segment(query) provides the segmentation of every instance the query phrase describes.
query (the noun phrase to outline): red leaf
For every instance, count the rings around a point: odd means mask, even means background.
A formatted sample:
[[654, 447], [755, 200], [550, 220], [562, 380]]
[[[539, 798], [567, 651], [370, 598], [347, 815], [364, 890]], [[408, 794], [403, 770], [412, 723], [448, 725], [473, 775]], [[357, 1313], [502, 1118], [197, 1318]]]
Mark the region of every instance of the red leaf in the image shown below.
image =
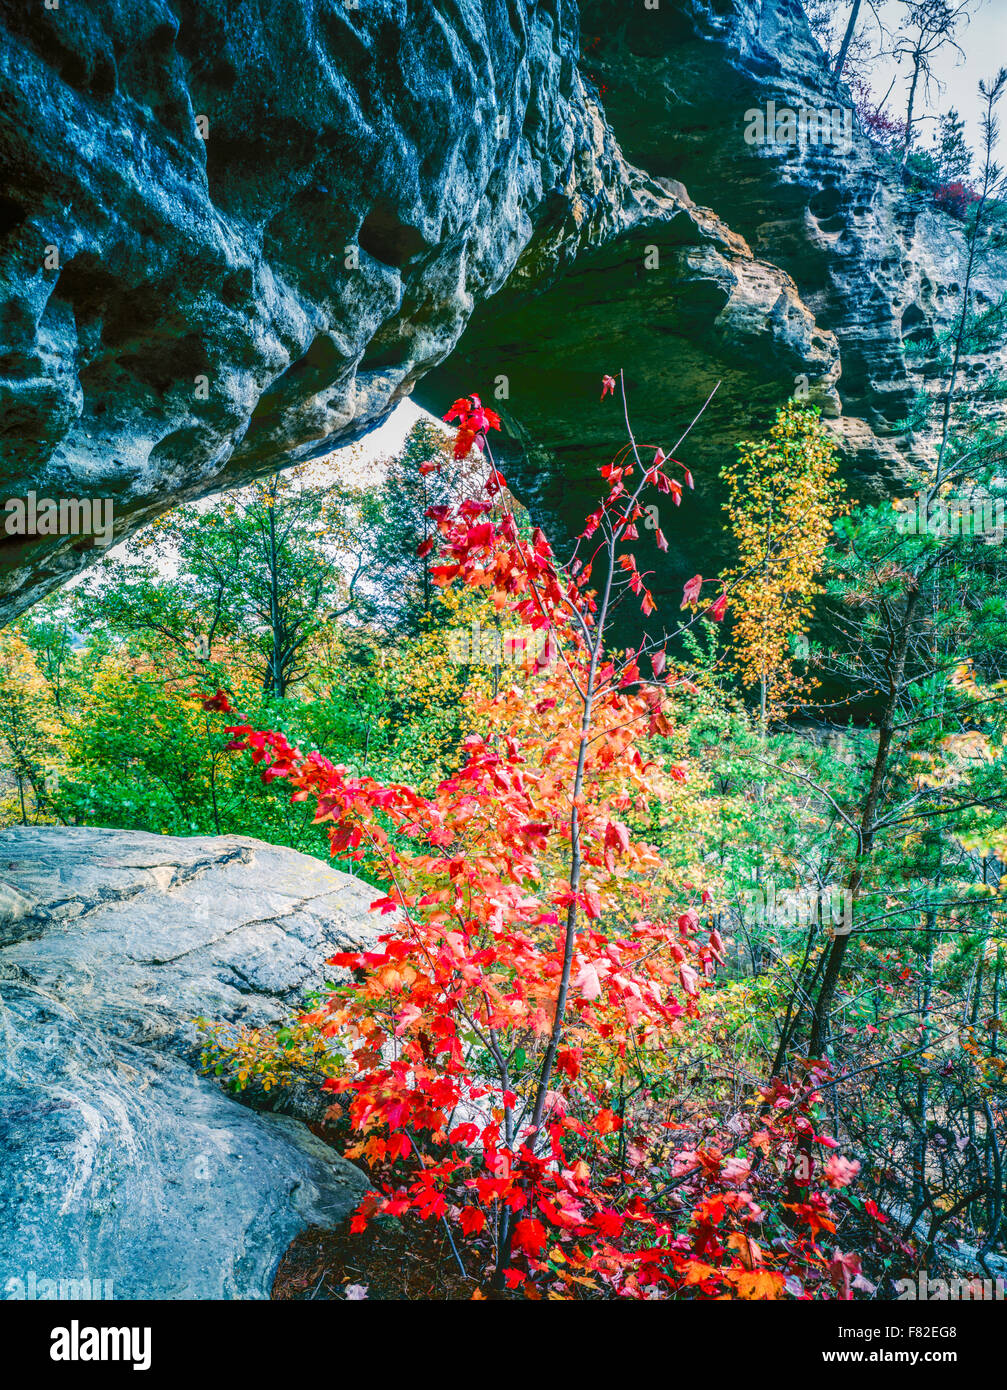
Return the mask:
[[683, 598], [680, 607], [683, 609], [697, 602], [701, 591], [703, 581], [701, 575], [697, 574], [686, 582], [683, 588]]
[[233, 708], [227, 695], [224, 691], [218, 688], [214, 695], [203, 699], [202, 704], [203, 709], [207, 711], [219, 711], [227, 713], [234, 712]]
[[476, 1207], [468, 1206], [459, 1211], [458, 1220], [462, 1230], [466, 1236], [481, 1232], [486, 1227], [486, 1218], [482, 1211]]
[[541, 1222], [534, 1218], [526, 1218], [516, 1223], [513, 1237], [514, 1245], [525, 1253], [534, 1257], [538, 1256], [544, 1251], [546, 1236], [545, 1228]]

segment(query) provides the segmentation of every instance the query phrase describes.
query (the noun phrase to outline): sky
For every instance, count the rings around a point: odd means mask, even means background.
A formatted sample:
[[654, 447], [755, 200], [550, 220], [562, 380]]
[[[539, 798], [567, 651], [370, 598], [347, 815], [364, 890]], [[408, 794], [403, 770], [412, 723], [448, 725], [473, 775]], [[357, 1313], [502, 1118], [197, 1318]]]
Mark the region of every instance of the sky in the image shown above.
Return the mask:
[[[972, 0], [970, 23], [962, 25], [957, 38], [965, 57], [949, 45], [933, 58], [936, 80], [929, 93], [919, 93], [916, 110], [933, 117], [953, 107], [965, 120], [967, 142], [978, 158], [981, 142], [982, 103], [977, 90], [979, 80], [992, 78], [1000, 66], [1007, 66], [1007, 0]], [[354, 447], [362, 467], [368, 462], [394, 453], [417, 420], [435, 418], [409, 400], [399, 405], [386, 422]], [[909, 64], [904, 60], [900, 68], [891, 59], [879, 59], [872, 70], [871, 81], [877, 95], [882, 96], [895, 78], [888, 107], [893, 115], [903, 114], [908, 96]], [[889, 30], [894, 29], [904, 8], [902, 0], [884, 0], [878, 7], [882, 18]], [[999, 142], [1000, 162], [1007, 164], [1007, 94], [999, 105], [1001, 132]], [[937, 121], [929, 119], [921, 124], [918, 137], [924, 146], [929, 144]], [[877, 28], [866, 3], [861, 6], [866, 18], [863, 22], [876, 42]], [[847, 3], [838, 5], [840, 22], [844, 23], [850, 10]]]
[[431, 421], [434, 417], [410, 400], [405, 400], [394, 410], [385, 422], [361, 441], [361, 447], [368, 458], [377, 458], [391, 456], [401, 447], [414, 424], [421, 419]]
[[[966, 122], [966, 137], [969, 145], [977, 154], [981, 144], [981, 102], [977, 90], [978, 80], [992, 77], [1000, 66], [1007, 65], [1007, 0], [983, 0], [971, 6], [972, 17], [968, 25], [961, 25], [957, 40], [964, 52], [964, 58], [949, 45], [934, 56], [933, 64], [936, 77], [944, 87], [943, 92], [933, 86], [929, 95], [922, 94], [920, 111], [931, 115], [955, 108]], [[904, 59], [900, 69], [891, 59], [880, 59], [871, 72], [871, 82], [877, 97], [883, 96], [892, 80], [896, 79], [888, 105], [889, 113], [894, 116], [904, 115], [911, 73], [909, 62]], [[889, 29], [894, 28], [904, 7], [900, 1], [889, 0], [880, 7], [881, 17]], [[999, 106], [1001, 132], [999, 146], [1002, 163], [1007, 149], [1007, 99], [1005, 95]], [[918, 128], [920, 144], [929, 145], [936, 122], [929, 119]], [[868, 13], [865, 28], [872, 40], [876, 40], [878, 26]], [[845, 21], [849, 7], [842, 5], [841, 18]]]
[[[334, 451], [316, 462], [314, 466], [324, 476], [325, 469], [332, 469], [348, 483], [359, 485], [375, 478], [374, 462], [393, 456], [400, 449], [413, 425], [420, 419], [437, 422], [434, 417], [410, 400], [405, 400], [395, 409], [384, 423], [356, 443]], [[168, 576], [175, 574], [176, 566], [172, 553], [158, 555], [158, 567], [163, 575]], [[108, 557], [122, 560], [126, 556], [129, 542], [124, 541], [108, 550]], [[82, 570], [69, 581], [66, 587], [71, 590], [92, 577], [87, 570]], [[197, 508], [207, 508], [214, 505], [216, 498], [212, 496], [195, 503]]]

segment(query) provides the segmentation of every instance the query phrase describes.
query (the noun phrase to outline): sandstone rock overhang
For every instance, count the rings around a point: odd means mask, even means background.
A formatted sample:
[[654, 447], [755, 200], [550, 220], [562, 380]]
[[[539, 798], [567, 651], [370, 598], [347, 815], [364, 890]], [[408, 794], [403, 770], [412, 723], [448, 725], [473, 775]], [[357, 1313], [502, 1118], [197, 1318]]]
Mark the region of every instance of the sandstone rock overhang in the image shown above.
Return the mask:
[[[660, 515], [671, 546], [664, 556], [641, 535], [642, 559], [655, 570], [654, 590], [677, 609], [682, 580], [699, 567], [710, 574], [725, 555], [719, 468], [735, 459], [737, 442], [763, 433], [788, 396], [819, 406], [841, 449], [844, 477], [853, 498], [874, 500], [906, 491], [906, 473], [928, 457], [929, 441], [906, 427], [918, 391], [942, 389], [939, 364], [930, 350], [960, 311], [967, 253], [962, 226], [905, 188], [898, 164], [859, 129], [849, 90], [831, 75], [799, 1], [679, 0], [653, 8], [582, 0], [582, 73], [590, 91], [597, 91], [624, 159], [689, 204], [693, 244], [674, 216], [599, 246], [584, 246], [559, 278], [515, 273], [498, 296], [478, 306], [454, 353], [418, 385], [416, 396], [432, 408], [458, 390], [487, 389], [503, 371], [511, 396], [501, 407], [510, 436], [501, 448], [516, 489], [560, 536], [573, 534], [598, 497], [596, 469], [623, 442], [620, 421], [598, 407], [597, 376], [625, 368], [637, 438], [670, 448], [718, 379], [721, 389], [684, 449], [698, 492]], [[1001, 233], [988, 238], [973, 274], [979, 305], [994, 306], [1007, 290], [1007, 242]], [[1007, 366], [1004, 342], [964, 367], [973, 386], [994, 382]], [[798, 117], [792, 141], [781, 113]], [[759, 138], [767, 132], [771, 112], [779, 140]], [[991, 390], [986, 408], [1000, 409]]]
[[[688, 416], [718, 376], [725, 385], [694, 444], [698, 475], [708, 474], [743, 432], [763, 426], [798, 378], [831, 419], [861, 475], [890, 486], [908, 446], [894, 428], [913, 387], [901, 353], [903, 318], [919, 298], [914, 325], [938, 320], [944, 300], [895, 181], [866, 146], [843, 165], [828, 155], [794, 162], [745, 147], [737, 108], [772, 95], [839, 100], [795, 0], [751, 4], [668, 0], [656, 10], [585, 0], [583, 29], [575, 0], [275, 0], [237, 10], [225, 0], [79, 0], [55, 9], [0, 1], [0, 498], [112, 499], [117, 539], [175, 504], [324, 453], [369, 431], [425, 378], [423, 400], [440, 411], [454, 389], [475, 390], [503, 374], [514, 379], [507, 413], [516, 484], [543, 519], [573, 525], [586, 478], [612, 435], [600, 415], [583, 422], [599, 372], [623, 364], [635, 382], [647, 433]], [[102, 553], [86, 535], [0, 536], [0, 621], [6, 621]], [[703, 517], [682, 524], [668, 575], [687, 552]]]

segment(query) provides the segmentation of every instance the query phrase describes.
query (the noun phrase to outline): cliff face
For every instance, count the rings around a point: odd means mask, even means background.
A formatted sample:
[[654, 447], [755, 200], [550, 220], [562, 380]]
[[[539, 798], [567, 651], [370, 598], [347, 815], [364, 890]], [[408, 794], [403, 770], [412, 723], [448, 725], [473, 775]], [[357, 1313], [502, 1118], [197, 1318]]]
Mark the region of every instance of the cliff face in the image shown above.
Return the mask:
[[[827, 72], [799, 0], [686, 0], [656, 12], [621, 10], [617, 21], [610, 0], [588, 0], [582, 5], [586, 60], [605, 89], [606, 109], [627, 156], [657, 175], [680, 178], [697, 201], [709, 204], [755, 252], [789, 274], [819, 328], [835, 334], [841, 357], [839, 432], [852, 470], [862, 486], [883, 490], [897, 478], [914, 445], [899, 429], [927, 367], [906, 364], [907, 343], [923, 344], [958, 313], [964, 272], [961, 225], [906, 193], [894, 162], [849, 121], [850, 93]], [[1007, 287], [1007, 249], [1002, 242], [988, 250], [975, 284], [990, 303]], [[824, 119], [790, 137], [782, 112], [819, 112]], [[768, 138], [771, 106], [775, 113], [776, 141]]]
[[[763, 427], [797, 380], [836, 422], [858, 474], [888, 487], [908, 449], [892, 432], [912, 393], [901, 338], [908, 318], [918, 334], [950, 303], [948, 255], [927, 259], [919, 224], [896, 182], [861, 139], [851, 152], [774, 150], [744, 142], [743, 111], [771, 99], [820, 103], [834, 95], [796, 0], [709, 4], [667, 0], [657, 12], [603, 0], [567, 0], [276, 0], [254, 6], [222, 0], [80, 0], [55, 10], [0, 0], [0, 431], [0, 497], [112, 498], [117, 538], [177, 502], [325, 452], [366, 432], [426, 378], [420, 399], [440, 411], [455, 390], [499, 391], [510, 436], [503, 449], [517, 487], [541, 516], [567, 527], [585, 510], [593, 472], [619, 431], [596, 401], [600, 374], [626, 366], [643, 439], [671, 443], [718, 378], [724, 383], [690, 447], [708, 479], [740, 434]], [[87, 537], [0, 536], [0, 621], [8, 619], [99, 553]], [[665, 571], [672, 587], [716, 498], [707, 482]]]
[[[926, 442], [906, 431], [904, 423], [918, 389], [938, 383], [926, 350], [959, 313], [965, 254], [961, 224], [908, 196], [895, 162], [858, 131], [847, 91], [831, 77], [798, 0], [682, 0], [654, 9], [583, 0], [582, 70], [600, 98], [624, 155], [658, 180], [688, 191], [699, 224], [726, 229], [737, 254], [713, 272], [665, 229], [585, 254], [543, 293], [513, 277], [500, 295], [478, 308], [454, 355], [418, 388], [422, 400], [491, 381], [501, 362], [512, 364], [511, 401], [503, 404], [514, 434], [536, 440], [536, 451], [504, 446], [518, 490], [561, 530], [572, 529], [596, 493], [593, 470], [620, 439], [620, 421], [595, 408], [594, 381], [601, 372], [626, 367], [637, 437], [671, 447], [718, 379], [721, 389], [683, 450], [696, 475], [698, 493], [660, 523], [673, 541], [667, 558], [652, 549], [658, 591], [675, 594], [687, 572], [716, 565], [721, 511], [717, 473], [741, 439], [763, 431], [788, 395], [819, 405], [842, 450], [846, 477], [855, 495], [876, 498], [904, 488], [906, 467], [926, 456]], [[1007, 290], [1007, 247], [988, 243], [973, 282], [988, 305]], [[974, 381], [1007, 364], [1003, 346], [965, 368]], [[790, 131], [783, 114], [823, 112], [823, 123]], [[647, 264], [644, 242], [660, 247], [659, 265]]]
[[[0, 148], [4, 177], [0, 222], [2, 496], [112, 497], [118, 535], [176, 501], [331, 448], [379, 422], [422, 374], [451, 351], [474, 306], [504, 284], [546, 203], [561, 214], [575, 201], [580, 158], [615, 160], [611, 139], [585, 103], [576, 65], [576, 11], [568, 0], [528, 7], [524, 0], [370, 1], [356, 8], [321, 0], [275, 0], [260, 6], [198, 0], [72, 4], [53, 10], [3, 0], [0, 52]], [[81, 542], [7, 540], [3, 550], [7, 616], [82, 563]], [[598, 225], [637, 217], [633, 194], [618, 171], [593, 202]]]

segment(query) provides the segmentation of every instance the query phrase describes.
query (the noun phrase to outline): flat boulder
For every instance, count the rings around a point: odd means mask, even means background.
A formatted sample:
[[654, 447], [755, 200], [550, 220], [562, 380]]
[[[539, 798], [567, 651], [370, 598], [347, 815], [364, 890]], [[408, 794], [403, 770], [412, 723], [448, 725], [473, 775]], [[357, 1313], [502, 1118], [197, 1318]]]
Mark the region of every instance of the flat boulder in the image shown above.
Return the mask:
[[175, 838], [131, 831], [75, 827], [17, 827], [0, 831], [0, 1297], [266, 1298], [287, 1245], [308, 1225], [340, 1225], [368, 1188], [366, 1177], [291, 1115], [259, 1113], [234, 1099], [200, 1071], [198, 1018], [252, 1026], [277, 1025], [329, 976], [327, 957], [373, 940], [372, 887], [311, 857], [242, 837]]

